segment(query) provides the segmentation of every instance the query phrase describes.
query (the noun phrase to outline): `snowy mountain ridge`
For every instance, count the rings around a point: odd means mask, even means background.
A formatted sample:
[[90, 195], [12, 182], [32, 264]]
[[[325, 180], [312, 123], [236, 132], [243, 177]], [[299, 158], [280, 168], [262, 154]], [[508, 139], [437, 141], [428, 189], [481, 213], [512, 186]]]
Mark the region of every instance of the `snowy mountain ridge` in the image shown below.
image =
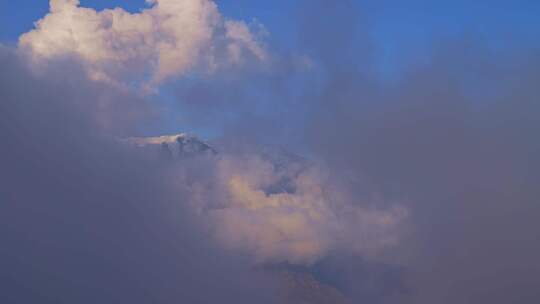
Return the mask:
[[208, 153], [217, 154], [217, 150], [207, 143], [201, 140], [197, 137], [186, 133], [177, 133], [177, 134], [157, 136], [153, 137], [131, 137], [120, 139], [120, 141], [129, 145], [139, 148], [154, 149], [158, 147], [163, 155], [174, 158], [190, 155], [195, 155]]

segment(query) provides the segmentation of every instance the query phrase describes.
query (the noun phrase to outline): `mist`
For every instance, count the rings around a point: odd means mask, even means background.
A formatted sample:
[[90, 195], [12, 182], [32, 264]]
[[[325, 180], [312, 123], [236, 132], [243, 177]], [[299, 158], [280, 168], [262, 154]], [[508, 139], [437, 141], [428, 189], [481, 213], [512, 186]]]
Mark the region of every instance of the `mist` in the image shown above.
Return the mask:
[[[5, 228], [0, 231], [0, 277], [7, 302], [142, 303], [537, 303], [540, 299], [536, 279], [540, 274], [540, 198], [540, 143], [536, 136], [540, 129], [540, 48], [528, 43], [493, 46], [482, 34], [473, 31], [452, 36], [435, 32], [427, 51], [418, 49], [417, 57], [399, 57], [400, 66], [389, 76], [381, 71], [373, 17], [364, 2], [301, 1], [291, 6], [288, 38], [276, 45], [268, 36], [278, 36], [256, 20], [250, 23], [227, 17], [212, 0], [182, 0], [183, 8], [173, 1], [160, 0], [136, 14], [117, 9], [101, 11], [83, 8], [77, 1], [51, 1], [51, 11], [30, 31], [21, 36], [18, 48], [0, 48], [0, 201], [0, 218]], [[200, 131], [213, 153], [182, 155], [174, 139], [167, 148], [174, 157], [162, 158], [159, 153], [125, 144], [125, 138], [144, 135], [165, 135], [172, 126]], [[68, 29], [73, 33], [72, 44], [59, 43], [58, 34]], [[167, 27], [168, 22], [194, 24], [195, 32], [180, 26]], [[96, 40], [106, 46], [103, 54], [91, 48]], [[70, 14], [80, 15], [80, 20], [62, 18]]]

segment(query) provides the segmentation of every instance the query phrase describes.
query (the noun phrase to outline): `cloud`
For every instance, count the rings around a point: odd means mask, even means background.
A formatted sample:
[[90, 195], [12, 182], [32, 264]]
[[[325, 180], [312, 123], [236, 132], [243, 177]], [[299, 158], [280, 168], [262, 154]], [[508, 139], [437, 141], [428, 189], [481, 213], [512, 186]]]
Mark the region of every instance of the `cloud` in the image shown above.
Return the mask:
[[[250, 25], [222, 17], [212, 1], [157, 1], [141, 13], [132, 14], [119, 9], [98, 12], [80, 7], [77, 1], [51, 1], [51, 13], [21, 39], [20, 49], [47, 66], [49, 80], [27, 73], [13, 56], [4, 56], [1, 83], [0, 133], [2, 140], [0, 190], [2, 224], [9, 228], [0, 232], [7, 245], [1, 247], [3, 279], [13, 294], [37, 299], [65, 294], [74, 303], [97, 291], [97, 299], [119, 298], [144, 302], [176, 300], [253, 302], [253, 293], [267, 290], [248, 265], [253, 259], [257, 265], [283, 263], [292, 269], [304, 269], [359, 303], [515, 303], [538, 302], [537, 278], [540, 274], [538, 233], [540, 152], [539, 140], [539, 55], [532, 47], [490, 49], [477, 38], [436, 44], [421, 63], [409, 63], [391, 83], [373, 74], [376, 59], [369, 35], [358, 23], [357, 9], [351, 2], [305, 1], [299, 6], [298, 54], [307, 54], [311, 67], [306, 76], [283, 63], [268, 75], [235, 73], [175, 84], [182, 110], [190, 110], [188, 121], [226, 134], [222, 140], [240, 146], [207, 158], [193, 157], [175, 164], [154, 162], [106, 141], [112, 130], [133, 128], [120, 114], [126, 109], [139, 113], [143, 108], [126, 101], [132, 96], [74, 75], [86, 70], [92, 78], [127, 82], [140, 77], [149, 87], [192, 71], [211, 70], [269, 57]], [[311, 156], [311, 164], [271, 159], [256, 150], [260, 143], [275, 143]], [[72, 283], [79, 273], [86, 273], [87, 281]]]
[[164, 170], [161, 166], [119, 145], [110, 135], [110, 129], [102, 127], [95, 118], [101, 109], [92, 106], [94, 97], [100, 93], [94, 82], [77, 77], [65, 65], [59, 70], [47, 70], [46, 77], [32, 74], [11, 50], [1, 48], [0, 53], [0, 162], [0, 219], [2, 223], [0, 257], [2, 301], [13, 303], [60, 302], [79, 303], [215, 303], [219, 302], [232, 303], [253, 302], [274, 303], [274, 282], [255, 270], [239, 256], [230, 255], [215, 244], [191, 213], [187, 200], [188, 194], [164, 182]]
[[[284, 262], [300, 265], [310, 265], [323, 259], [334, 252], [341, 252], [376, 259], [378, 255], [398, 244], [408, 216], [408, 211], [401, 203], [388, 204], [388, 207], [374, 206], [373, 201], [361, 201], [347, 194], [345, 189], [338, 189], [339, 184], [314, 165], [306, 167], [300, 163], [287, 161], [281, 164], [265, 159], [263, 154], [252, 153], [248, 154], [221, 154], [217, 160], [205, 159], [211, 166], [212, 177], [193, 180], [197, 173], [186, 172], [176, 180], [175, 185], [187, 185], [191, 194], [191, 206], [207, 225], [218, 242], [226, 248], [252, 257], [257, 264], [278, 263]], [[182, 164], [172, 170], [177, 175], [185, 165]], [[200, 171], [202, 167], [198, 166], [194, 169]]]
[[[540, 252], [538, 191], [539, 145], [535, 135], [540, 129], [537, 117], [540, 112], [538, 83], [540, 62], [537, 49], [531, 48], [492, 49], [481, 43], [482, 39], [475, 36], [471, 39], [442, 42], [433, 46], [434, 51], [420, 64], [411, 64], [393, 84], [374, 78], [365, 66], [350, 66], [356, 57], [347, 55], [339, 46], [351, 44], [347, 39], [330, 50], [322, 45], [327, 79], [318, 85], [322, 93], [314, 95], [315, 115], [309, 119], [308, 137], [315, 154], [337, 172], [351, 172], [353, 177], [367, 179], [368, 183], [391, 197], [405, 197], [413, 232], [407, 240], [399, 243], [393, 250], [396, 261], [404, 267], [401, 280], [408, 291], [398, 295], [386, 294], [380, 296], [391, 303], [505, 303], [514, 302], [533, 303], [538, 301], [539, 295], [533, 283], [540, 274], [540, 262], [537, 258]], [[362, 274], [351, 274], [349, 289], [356, 299], [368, 300], [352, 288]], [[359, 187], [355, 196], [361, 195], [363, 190]]]
[[[356, 10], [345, 4], [335, 5], [327, 1], [307, 1], [300, 8], [300, 53], [308, 53], [313, 60], [315, 77], [298, 79], [294, 73], [282, 76], [294, 84], [290, 90], [276, 82], [267, 87], [258, 86], [254, 77], [230, 86], [183, 87], [178, 101], [185, 105], [191, 95], [212, 101], [223, 99], [224, 108], [243, 113], [227, 122], [226, 140], [240, 141], [247, 145], [262, 142], [274, 141], [287, 148], [298, 147], [324, 168], [329, 179], [316, 174], [303, 175], [315, 179], [314, 186], [339, 187], [331, 196], [318, 196], [296, 175], [291, 175], [297, 191], [278, 194], [266, 188], [279, 177], [267, 164], [251, 164], [245, 159], [232, 165], [220, 191], [228, 196], [214, 199], [226, 202], [216, 210], [219, 236], [235, 249], [258, 254], [260, 259], [312, 263], [311, 269], [331, 258], [332, 266], [348, 270], [353, 261], [361, 266], [349, 271], [340, 283], [355, 302], [384, 303], [481, 303], [538, 302], [538, 291], [534, 283], [540, 274], [539, 211], [539, 141], [535, 139], [540, 128], [539, 53], [536, 47], [529, 45], [510, 45], [503, 48], [490, 48], [480, 34], [453, 40], [441, 38], [419, 62], [406, 62], [391, 81], [373, 73], [376, 60], [369, 37], [357, 23]], [[349, 222], [334, 207], [340, 200], [369, 216], [371, 210], [383, 211], [377, 215], [393, 215], [392, 203], [397, 202], [408, 210], [407, 226], [396, 226], [378, 240], [383, 240], [404, 228], [412, 231], [383, 254], [386, 265], [380, 267], [364, 257], [367, 251], [362, 250], [347, 263], [332, 256], [354, 251], [352, 246], [337, 245], [336, 239], [354, 240], [366, 222], [366, 231], [378, 231], [377, 216], [352, 220], [350, 229], [339, 229]], [[190, 104], [204, 116], [221, 104]], [[388, 279], [382, 274], [380, 281], [370, 279], [388, 271], [400, 274]], [[315, 210], [324, 215], [319, 222], [308, 211]], [[247, 100], [235, 109], [231, 101]], [[380, 193], [383, 199], [372, 199], [371, 193]], [[322, 279], [341, 277], [340, 271]], [[394, 294], [387, 290], [399, 285]]]
[[78, 0], [51, 0], [49, 13], [36, 23], [36, 28], [20, 37], [19, 48], [30, 55], [37, 63], [60, 57], [73, 56], [81, 60], [86, 70], [93, 79], [118, 83], [134, 81], [143, 82], [143, 86], [154, 87], [167, 79], [179, 76], [198, 69], [209, 73], [225, 66], [241, 64], [250, 58], [264, 62], [268, 56], [264, 48], [257, 39], [257, 35], [242, 21], [227, 19], [221, 15], [215, 3], [209, 0], [156, 0], [146, 1], [152, 6], [137, 13], [130, 13], [120, 8], [98, 11], [80, 6]]

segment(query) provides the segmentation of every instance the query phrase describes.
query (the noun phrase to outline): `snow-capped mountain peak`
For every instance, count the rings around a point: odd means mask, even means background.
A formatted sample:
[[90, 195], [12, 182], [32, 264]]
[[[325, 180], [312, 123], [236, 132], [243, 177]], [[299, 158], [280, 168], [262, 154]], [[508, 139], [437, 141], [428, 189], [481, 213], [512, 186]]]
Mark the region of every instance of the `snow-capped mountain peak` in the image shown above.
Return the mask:
[[217, 151], [209, 144], [201, 140], [197, 137], [186, 133], [177, 133], [179, 134], [166, 135], [151, 137], [129, 137], [121, 140], [121, 142], [140, 148], [147, 148], [151, 149], [156, 147], [160, 148], [162, 153], [173, 158], [182, 156], [191, 155], [204, 154], [209, 152], [213, 154], [217, 154]]

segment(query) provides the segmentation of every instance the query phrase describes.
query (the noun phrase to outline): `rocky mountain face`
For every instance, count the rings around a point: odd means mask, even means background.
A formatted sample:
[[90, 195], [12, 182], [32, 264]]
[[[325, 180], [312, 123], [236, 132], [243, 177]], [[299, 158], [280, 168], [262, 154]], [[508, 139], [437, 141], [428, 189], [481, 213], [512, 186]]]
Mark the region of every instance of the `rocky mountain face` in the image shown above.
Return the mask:
[[331, 285], [325, 284], [315, 278], [312, 274], [308, 273], [296, 272], [284, 269], [278, 273], [281, 281], [281, 297], [284, 301], [284, 303], [297, 304], [352, 304], [352, 302], [343, 295], [344, 294]]

